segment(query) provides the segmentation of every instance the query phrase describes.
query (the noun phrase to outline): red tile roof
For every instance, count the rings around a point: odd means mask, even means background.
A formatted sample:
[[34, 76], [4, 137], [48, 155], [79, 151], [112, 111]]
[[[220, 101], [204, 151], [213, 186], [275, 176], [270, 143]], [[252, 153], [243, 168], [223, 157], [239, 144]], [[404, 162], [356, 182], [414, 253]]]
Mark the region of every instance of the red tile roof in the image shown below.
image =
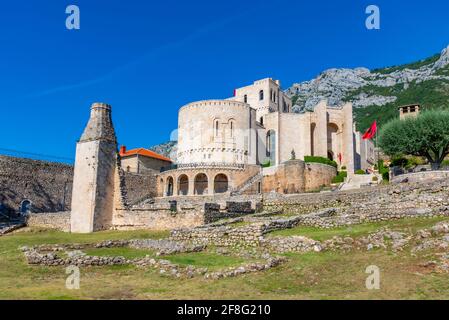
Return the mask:
[[143, 148], [139, 148], [130, 150], [125, 150], [127, 149], [122, 147], [120, 150], [120, 156], [123, 157], [138, 155], [152, 158], [164, 161], [171, 162], [172, 162], [172, 160], [164, 156], [147, 149]]

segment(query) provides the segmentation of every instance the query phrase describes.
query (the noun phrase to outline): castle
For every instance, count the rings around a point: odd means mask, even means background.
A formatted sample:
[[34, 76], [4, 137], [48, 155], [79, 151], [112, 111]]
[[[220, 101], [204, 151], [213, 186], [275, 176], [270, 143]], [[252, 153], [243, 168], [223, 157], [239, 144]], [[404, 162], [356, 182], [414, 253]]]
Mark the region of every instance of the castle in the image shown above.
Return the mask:
[[[108, 229], [170, 229], [202, 225], [243, 212], [253, 212], [264, 206], [264, 198], [284, 194], [294, 194], [320, 190], [324, 186], [329, 186], [339, 170], [346, 170], [349, 177], [354, 176], [355, 170], [370, 168], [374, 163], [374, 147], [371, 141], [361, 139], [361, 134], [354, 129], [352, 105], [348, 103], [340, 107], [329, 107], [324, 100], [311, 111], [295, 114], [292, 100], [281, 90], [279, 81], [267, 78], [235, 90], [234, 96], [228, 99], [193, 102], [182, 107], [179, 112], [177, 163], [173, 164], [170, 159], [143, 148], [128, 150], [124, 147], [119, 150], [112, 120], [112, 107], [103, 103], [93, 103], [88, 123], [77, 145], [74, 168], [36, 161], [28, 161], [5, 157], [1, 158], [4, 173], [0, 172], [5, 191], [1, 193], [0, 202], [11, 208], [20, 205], [27, 212], [32, 212], [28, 221], [30, 225], [52, 227], [67, 231], [85, 233]], [[329, 159], [336, 162], [308, 161], [309, 156]], [[36, 194], [35, 190], [44, 190]]]
[[239, 192], [243, 188], [249, 192], [257, 193], [265, 192], [296, 193], [318, 188], [321, 185], [328, 185], [335, 172], [323, 170], [315, 174], [309, 174], [309, 179], [300, 171], [304, 171], [304, 163], [294, 162], [296, 170], [289, 170], [295, 177], [280, 173], [291, 160], [303, 160], [307, 156], [323, 157], [337, 162], [338, 169], [345, 168], [350, 176], [356, 169], [367, 169], [374, 164], [374, 147], [371, 141], [362, 140], [359, 132], [354, 130], [352, 105], [348, 103], [339, 108], [327, 106], [326, 101], [320, 102], [311, 112], [297, 113], [292, 111], [292, 101], [281, 89], [279, 81], [267, 78], [255, 82], [251, 85], [237, 89], [233, 97], [222, 100], [209, 100], [194, 102], [182, 107], [179, 112], [177, 165], [159, 175], [159, 197], [212, 195], [229, 192]]

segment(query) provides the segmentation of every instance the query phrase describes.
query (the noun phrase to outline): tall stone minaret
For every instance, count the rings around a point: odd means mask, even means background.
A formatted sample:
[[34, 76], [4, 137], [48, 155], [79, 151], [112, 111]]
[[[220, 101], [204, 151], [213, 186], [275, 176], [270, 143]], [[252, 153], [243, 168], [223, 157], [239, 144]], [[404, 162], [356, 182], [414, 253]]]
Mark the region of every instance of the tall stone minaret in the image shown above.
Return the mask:
[[103, 103], [94, 103], [91, 108], [91, 113], [89, 121], [80, 140], [77, 144], [72, 197], [71, 214], [71, 232], [76, 233], [88, 233], [96, 231], [108, 229], [111, 225], [114, 205], [114, 177], [117, 161], [117, 144], [116, 137], [111, 117], [111, 106]]

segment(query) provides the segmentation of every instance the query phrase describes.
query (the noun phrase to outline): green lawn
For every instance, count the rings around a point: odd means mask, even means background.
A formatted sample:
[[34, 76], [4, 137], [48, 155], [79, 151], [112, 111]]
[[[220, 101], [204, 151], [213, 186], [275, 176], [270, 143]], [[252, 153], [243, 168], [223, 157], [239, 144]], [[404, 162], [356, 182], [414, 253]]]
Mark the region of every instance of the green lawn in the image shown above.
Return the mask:
[[358, 237], [366, 235], [375, 231], [382, 227], [388, 226], [391, 229], [409, 230], [413, 231], [424, 228], [430, 227], [440, 221], [448, 220], [448, 217], [437, 217], [435, 218], [413, 218], [382, 222], [361, 224], [334, 228], [327, 230], [314, 227], [300, 226], [294, 228], [276, 231], [273, 232], [268, 235], [269, 237], [276, 236], [288, 236], [299, 235], [308, 237], [318, 241], [321, 241], [329, 239], [335, 236], [343, 236]]
[[[276, 268], [264, 272], [248, 274], [235, 278], [216, 280], [208, 280], [199, 276], [191, 279], [182, 278], [178, 279], [159, 274], [158, 270], [125, 266], [81, 267], [81, 290], [69, 290], [65, 288], [66, 275], [64, 267], [50, 267], [30, 266], [26, 263], [23, 255], [17, 248], [22, 245], [33, 245], [51, 243], [90, 243], [110, 239], [127, 239], [143, 237], [160, 238], [168, 234], [143, 231], [107, 232], [85, 235], [72, 235], [59, 232], [39, 230], [32, 232], [21, 232], [11, 235], [0, 237], [0, 299], [335, 299], [449, 299], [449, 275], [434, 272], [430, 269], [420, 266], [424, 262], [435, 259], [436, 252], [427, 252], [413, 256], [407, 251], [394, 254], [384, 250], [342, 252], [328, 252], [300, 254], [287, 254], [289, 261]], [[219, 256], [211, 252], [181, 254], [164, 257], [176, 263], [217, 268], [239, 265], [242, 260], [233, 256]], [[366, 267], [375, 264], [381, 269], [381, 290], [369, 290], [365, 289]], [[394, 228], [418, 228], [430, 226], [441, 219], [409, 219], [389, 223]], [[322, 238], [336, 234], [349, 233], [346, 229], [322, 231]], [[353, 227], [364, 232], [378, 228], [371, 223], [370, 225]], [[309, 229], [307, 235], [315, 234], [319, 236], [319, 231]]]
[[148, 256], [155, 257], [156, 253], [154, 250], [129, 248], [127, 246], [122, 248], [94, 248], [83, 250], [82, 251], [88, 255], [93, 256], [100, 256], [98, 257], [107, 256], [120, 256], [126, 258], [124, 259], [129, 259], [142, 258], [148, 255]]

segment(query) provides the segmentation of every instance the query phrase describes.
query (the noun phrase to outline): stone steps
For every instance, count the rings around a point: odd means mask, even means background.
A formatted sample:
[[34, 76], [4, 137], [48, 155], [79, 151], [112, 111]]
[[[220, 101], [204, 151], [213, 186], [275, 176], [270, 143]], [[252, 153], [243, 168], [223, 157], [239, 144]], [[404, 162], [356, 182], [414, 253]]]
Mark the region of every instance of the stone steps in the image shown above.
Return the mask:
[[241, 195], [241, 194], [252, 186], [255, 184], [253, 183], [260, 182], [258, 181], [262, 180], [263, 176], [262, 172], [259, 172], [259, 173], [255, 175], [250, 178], [242, 185], [231, 192], [231, 196]]

